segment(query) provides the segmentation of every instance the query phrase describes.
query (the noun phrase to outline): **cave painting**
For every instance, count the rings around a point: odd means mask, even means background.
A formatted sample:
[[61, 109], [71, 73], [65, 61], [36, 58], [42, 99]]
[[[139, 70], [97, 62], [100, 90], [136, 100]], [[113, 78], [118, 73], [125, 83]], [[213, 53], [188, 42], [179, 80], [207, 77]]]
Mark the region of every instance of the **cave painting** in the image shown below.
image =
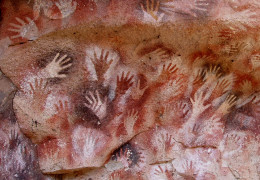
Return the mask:
[[[6, 31], [1, 34], [1, 62], [0, 67], [4, 77], [9, 77], [14, 85], [9, 87], [10, 95], [1, 94], [3, 105], [9, 102], [1, 116], [2, 121], [0, 143], [3, 147], [0, 157], [1, 168], [2, 178], [6, 180], [8, 175], [19, 179], [54, 179], [58, 177], [65, 179], [106, 179], [110, 180], [127, 179], [201, 179], [205, 180], [220, 179], [259, 179], [260, 173], [260, 118], [259, 73], [260, 63], [258, 19], [260, 5], [257, 1], [205, 0], [184, 1], [174, 0], [135, 0], [131, 1], [111, 0], [102, 1], [96, 0], [83, 1], [77, 0], [35, 0], [26, 2], [19, 1], [19, 7], [28, 13], [24, 16], [15, 13], [12, 17], [4, 18], [2, 27], [6, 27]], [[9, 0], [5, 0], [2, 6], [15, 9]]]

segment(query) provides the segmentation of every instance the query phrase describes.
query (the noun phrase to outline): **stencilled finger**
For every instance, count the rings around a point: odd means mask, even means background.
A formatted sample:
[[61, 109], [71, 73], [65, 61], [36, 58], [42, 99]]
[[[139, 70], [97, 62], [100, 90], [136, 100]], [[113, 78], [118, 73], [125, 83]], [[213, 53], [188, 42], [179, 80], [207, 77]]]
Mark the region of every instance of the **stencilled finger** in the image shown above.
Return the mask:
[[235, 95], [231, 95], [229, 96], [228, 97], [226, 101], [229, 103], [230, 106], [233, 106], [236, 102], [237, 101], [237, 97]]
[[60, 55], [60, 53], [57, 53], [53, 60], [55, 62], [57, 62], [57, 60]]
[[30, 23], [34, 21], [29, 17], [24, 18], [26, 19], [28, 23]]
[[103, 61], [104, 49], [101, 50], [100, 58], [98, 59], [99, 61]]
[[67, 69], [73, 65], [72, 63], [66, 65], [63, 65], [62, 69], [64, 70]]
[[27, 24], [21, 19], [17, 17], [15, 19], [24, 26], [25, 25]]
[[68, 59], [64, 59], [64, 60], [60, 62], [61, 67], [62, 66], [71, 61], [71, 58], [66, 58]]
[[109, 55], [109, 51], [108, 50], [105, 54], [104, 59], [105, 62], [106, 60], [106, 63]]
[[130, 71], [128, 71], [126, 75], [125, 80], [128, 80], [129, 79]]
[[21, 37], [21, 35], [15, 35], [10, 37], [12, 38], [10, 39], [15, 39]]
[[85, 96], [85, 97], [90, 105], [93, 104], [93, 101], [89, 95], [89, 94]]
[[59, 59], [58, 58], [57, 63], [61, 64], [60, 63], [68, 56], [66, 54], [64, 55]]
[[19, 29], [23, 27], [22, 26], [17, 24], [11, 23], [9, 24], [14, 27]]
[[97, 103], [96, 99], [94, 95], [90, 90], [89, 94], [92, 99], [93, 103], [91, 104], [96, 105]]
[[97, 102], [100, 104], [102, 104], [102, 102], [100, 98], [100, 94], [99, 94], [98, 90], [96, 90]]
[[[156, 5], [154, 9], [154, 12], [157, 13], [159, 9], [159, 2], [160, 4], [159, 0], [157, 0]], [[154, 4], [154, 2], [156, 0], [152, 0]]]
[[66, 78], [68, 76], [65, 74], [58, 74], [57, 77], [60, 78]]
[[[20, 33], [20, 29], [16, 29], [10, 28], [8, 30], [13, 32], [17, 32]], [[16, 35], [19, 37], [20, 37], [20, 35]]]

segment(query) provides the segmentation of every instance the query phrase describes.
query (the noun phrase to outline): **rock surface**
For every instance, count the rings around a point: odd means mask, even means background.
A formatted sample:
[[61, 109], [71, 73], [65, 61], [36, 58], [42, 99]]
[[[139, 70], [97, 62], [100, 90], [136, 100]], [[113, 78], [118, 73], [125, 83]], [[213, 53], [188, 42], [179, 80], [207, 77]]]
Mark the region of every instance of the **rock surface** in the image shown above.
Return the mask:
[[163, 179], [176, 180], [187, 179], [210, 180], [235, 179], [258, 180], [260, 175], [260, 96], [259, 92], [260, 74], [260, 35], [258, 31], [260, 22], [257, 18], [260, 14], [259, 1], [207, 0], [197, 1], [159, 0], [133, 0], [129, 1], [117, 0], [47, 0], [21, 1], [4, 0], [1, 2], [0, 67], [2, 72], [0, 80], [0, 145], [0, 179], [106, 179], [110, 180], [125, 179]]

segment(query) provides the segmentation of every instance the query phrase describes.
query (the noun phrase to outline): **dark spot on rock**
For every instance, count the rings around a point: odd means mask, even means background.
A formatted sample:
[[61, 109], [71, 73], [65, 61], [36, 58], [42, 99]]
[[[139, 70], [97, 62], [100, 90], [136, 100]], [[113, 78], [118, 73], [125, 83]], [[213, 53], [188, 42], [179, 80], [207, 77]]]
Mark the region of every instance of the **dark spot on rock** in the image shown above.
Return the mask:
[[[116, 161], [117, 159], [117, 158], [121, 157], [124, 153], [128, 154], [128, 158], [127, 160], [129, 163], [130, 164], [129, 167], [131, 167], [137, 164], [140, 159], [140, 155], [139, 154], [136, 150], [130, 143], [126, 143], [116, 150], [114, 152], [112, 155], [111, 159]], [[126, 152], [127, 151], [129, 152]]]
[[60, 78], [52, 78], [48, 80], [48, 83], [51, 87], [51, 85], [58, 84], [62, 82], [62, 79]]

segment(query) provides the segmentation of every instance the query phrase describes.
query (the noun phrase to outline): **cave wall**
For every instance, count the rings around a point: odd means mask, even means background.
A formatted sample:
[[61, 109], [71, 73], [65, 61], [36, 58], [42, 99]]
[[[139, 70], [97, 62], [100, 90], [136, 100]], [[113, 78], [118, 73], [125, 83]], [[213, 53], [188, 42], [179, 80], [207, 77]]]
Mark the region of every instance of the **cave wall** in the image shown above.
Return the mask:
[[186, 179], [211, 180], [235, 179], [258, 180], [260, 175], [260, 97], [259, 93], [260, 69], [259, 17], [260, 13], [260, 2], [256, 0], [190, 0], [11, 0], [1, 0], [0, 20], [0, 161], [0, 179], [106, 179], [110, 180], [127, 179], [181, 180]]

